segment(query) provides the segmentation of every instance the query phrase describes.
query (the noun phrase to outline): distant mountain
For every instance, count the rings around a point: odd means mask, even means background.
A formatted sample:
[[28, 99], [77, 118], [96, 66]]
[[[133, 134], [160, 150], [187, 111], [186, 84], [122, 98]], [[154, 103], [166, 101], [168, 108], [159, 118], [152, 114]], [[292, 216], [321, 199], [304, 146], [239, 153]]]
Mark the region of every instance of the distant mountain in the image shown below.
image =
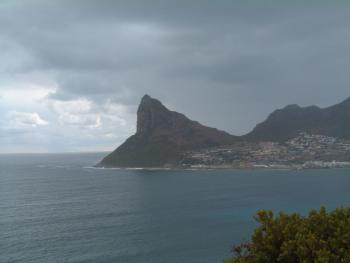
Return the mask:
[[270, 114], [268, 118], [263, 122], [259, 124], [248, 134], [240, 137], [231, 135], [226, 132], [204, 126], [197, 122], [189, 119], [183, 114], [167, 109], [161, 102], [147, 95], [145, 95], [142, 99], [137, 112], [137, 132], [129, 138], [113, 152], [103, 159], [98, 165], [101, 167], [154, 167], [175, 166], [180, 163], [182, 157], [184, 152], [234, 144], [239, 141], [254, 142], [270, 141], [277, 142], [283, 142], [296, 137], [302, 132], [323, 135], [345, 139], [350, 139], [350, 98], [336, 105], [326, 108], [320, 108], [316, 106], [302, 107], [295, 105], [289, 105], [282, 109], [277, 110]]
[[102, 160], [98, 166], [107, 167], [149, 167], [174, 166], [178, 164], [184, 151], [194, 150], [231, 144], [238, 140], [238, 138], [222, 131], [204, 126], [197, 122], [189, 119], [184, 115], [168, 109], [159, 101], [146, 95], [142, 99], [137, 112], [137, 130], [136, 134], [127, 139], [124, 143], [113, 152]]
[[305, 132], [313, 134], [317, 134], [341, 138], [346, 139], [350, 139], [350, 97], [343, 102], [327, 108], [320, 108], [316, 106], [302, 107], [295, 105], [289, 105], [284, 108], [275, 111], [263, 122], [259, 124], [248, 134], [241, 138], [248, 141], [274, 141], [283, 142], [287, 140], [298, 136], [301, 132]]

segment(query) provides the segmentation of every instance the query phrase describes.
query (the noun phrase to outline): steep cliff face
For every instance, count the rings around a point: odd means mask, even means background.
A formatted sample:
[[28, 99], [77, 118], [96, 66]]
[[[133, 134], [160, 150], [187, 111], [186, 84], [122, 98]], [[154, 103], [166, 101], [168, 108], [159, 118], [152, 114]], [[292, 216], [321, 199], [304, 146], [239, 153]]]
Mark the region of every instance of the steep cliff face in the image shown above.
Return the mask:
[[139, 106], [137, 113], [137, 133], [139, 134], [144, 133], [148, 133], [154, 131], [154, 129], [168, 128], [170, 124], [170, 118], [171, 112], [165, 107], [157, 100], [153, 99], [148, 95], [145, 95], [142, 99]]
[[278, 141], [282, 142], [295, 137], [301, 132], [305, 132], [314, 134], [318, 134], [347, 139], [350, 139], [350, 97], [346, 100], [333, 106], [326, 108], [320, 108], [316, 106], [302, 107], [295, 105], [289, 105], [282, 109], [274, 111], [265, 121], [257, 125], [250, 133], [242, 138], [249, 141]]
[[137, 130], [136, 134], [132, 136], [112, 153], [102, 160], [99, 166], [108, 167], [153, 167], [176, 166], [180, 160], [184, 151], [211, 147], [230, 144], [234, 143], [238, 138], [228, 134], [228, 133], [204, 126], [197, 122], [190, 120], [184, 115], [168, 109], [159, 101], [146, 95], [142, 99], [137, 112]]

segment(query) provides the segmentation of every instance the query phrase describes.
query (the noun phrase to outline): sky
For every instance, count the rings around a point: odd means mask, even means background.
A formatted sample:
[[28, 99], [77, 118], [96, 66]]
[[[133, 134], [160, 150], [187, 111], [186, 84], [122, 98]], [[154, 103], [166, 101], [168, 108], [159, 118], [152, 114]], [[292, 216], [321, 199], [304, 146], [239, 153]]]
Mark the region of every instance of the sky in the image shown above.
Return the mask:
[[258, 123], [262, 121], [274, 110], [289, 104], [329, 106], [350, 97], [350, 5], [343, 1], [311, 1], [157, 0], [0, 0], [0, 153], [78, 152], [111, 151], [136, 131], [136, 108], [142, 96], [146, 93], [160, 100], [169, 108], [184, 113], [190, 118], [236, 135], [247, 133]]

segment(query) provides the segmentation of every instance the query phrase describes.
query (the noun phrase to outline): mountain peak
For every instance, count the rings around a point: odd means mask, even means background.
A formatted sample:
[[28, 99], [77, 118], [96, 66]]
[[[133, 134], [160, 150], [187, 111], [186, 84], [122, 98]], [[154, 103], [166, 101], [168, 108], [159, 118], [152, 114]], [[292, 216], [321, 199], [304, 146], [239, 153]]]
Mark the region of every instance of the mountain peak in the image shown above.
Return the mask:
[[169, 122], [169, 116], [168, 116], [170, 111], [158, 100], [153, 98], [146, 94], [142, 97], [137, 113], [137, 133], [145, 133], [149, 132], [158, 126], [160, 126], [164, 123]]
[[152, 100], [151, 96], [150, 96], [147, 94], [146, 94], [142, 97], [141, 102], [141, 104], [148, 101]]
[[237, 140], [236, 137], [222, 131], [212, 128], [204, 126], [197, 122], [190, 120], [183, 114], [167, 109], [160, 101], [145, 94], [141, 100], [137, 113], [137, 130], [136, 134], [128, 138], [127, 141], [120, 146], [112, 153], [102, 160], [99, 166], [110, 167], [157, 167], [171, 165], [176, 165], [181, 160], [182, 155], [185, 151], [231, 144]]

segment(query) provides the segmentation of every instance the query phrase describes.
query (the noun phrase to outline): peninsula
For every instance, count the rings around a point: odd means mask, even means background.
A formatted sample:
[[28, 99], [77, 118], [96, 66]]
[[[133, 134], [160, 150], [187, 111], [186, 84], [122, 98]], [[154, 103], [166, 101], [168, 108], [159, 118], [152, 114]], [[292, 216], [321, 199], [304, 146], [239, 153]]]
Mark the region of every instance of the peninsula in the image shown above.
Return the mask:
[[137, 112], [137, 131], [114, 151], [103, 159], [97, 166], [109, 168], [115, 167], [132, 168], [251, 168], [326, 168], [350, 166], [350, 98], [336, 105], [326, 108], [320, 108], [316, 106], [302, 107], [295, 105], [289, 105], [270, 114], [266, 120], [258, 125], [249, 134], [242, 136], [235, 136], [214, 128], [207, 127], [195, 121], [188, 119], [185, 115], [168, 109], [158, 100], [145, 95], [142, 99]]

